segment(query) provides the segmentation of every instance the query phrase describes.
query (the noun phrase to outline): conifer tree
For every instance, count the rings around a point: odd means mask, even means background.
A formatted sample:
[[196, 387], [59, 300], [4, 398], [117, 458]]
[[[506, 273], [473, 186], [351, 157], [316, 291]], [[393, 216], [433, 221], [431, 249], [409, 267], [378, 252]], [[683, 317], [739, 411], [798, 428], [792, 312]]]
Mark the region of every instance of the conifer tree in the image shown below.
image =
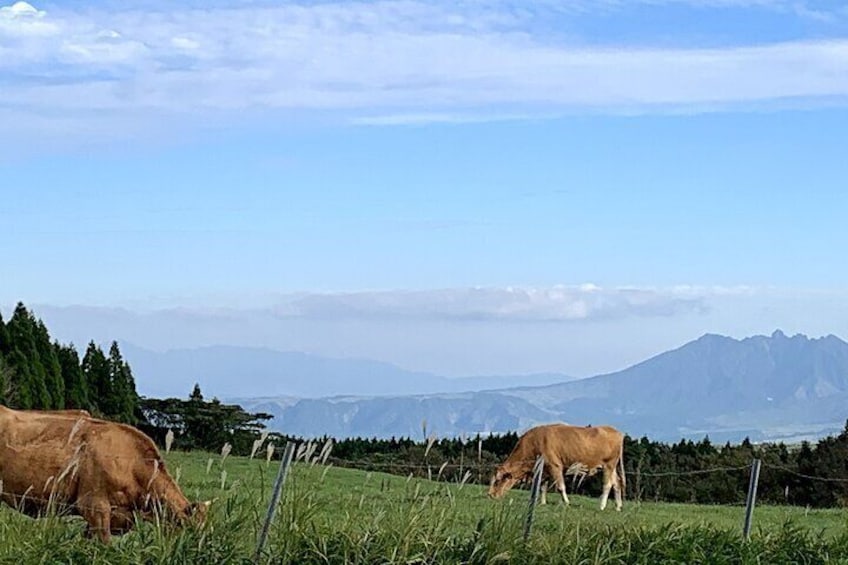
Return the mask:
[[10, 351], [9, 333], [3, 320], [2, 313], [0, 313], [0, 357], [8, 355]]
[[12, 385], [15, 391], [15, 396], [9, 404], [24, 409], [34, 409], [50, 408], [52, 404], [51, 397], [46, 385], [46, 372], [36, 345], [37, 324], [35, 319], [22, 303], [18, 303], [12, 317], [6, 327], [9, 335], [10, 351], [7, 360], [14, 371]]
[[50, 399], [48, 404], [43, 408], [52, 409], [63, 409], [65, 405], [65, 387], [60, 363], [50, 339], [49, 333], [45, 325], [41, 320], [36, 320], [33, 316], [34, 328], [34, 343], [38, 359], [44, 369], [44, 382]]
[[64, 383], [65, 399], [65, 408], [83, 409], [87, 410], [91, 408], [88, 383], [82, 369], [78, 353], [72, 344], [64, 346], [56, 342], [54, 347], [61, 369], [62, 378]]
[[2, 313], [0, 313], [0, 404], [7, 404], [9, 401], [7, 397], [10, 396], [10, 392], [12, 373], [10, 368], [6, 361], [6, 356], [9, 351], [9, 335], [2, 317]]
[[135, 416], [138, 400], [133, 377], [129, 366], [123, 359], [117, 342], [113, 341], [110, 347], [108, 363], [109, 377], [111, 388], [111, 394], [109, 405], [112, 411], [107, 414], [122, 422], [131, 423], [135, 422]]
[[92, 341], [88, 345], [82, 363], [82, 371], [88, 386], [93, 409], [102, 416], [109, 416], [115, 413], [114, 398], [110, 376], [110, 369], [108, 360], [99, 346]]
[[10, 403], [10, 398], [12, 395], [12, 371], [2, 354], [0, 354], [0, 404], [6, 405]]

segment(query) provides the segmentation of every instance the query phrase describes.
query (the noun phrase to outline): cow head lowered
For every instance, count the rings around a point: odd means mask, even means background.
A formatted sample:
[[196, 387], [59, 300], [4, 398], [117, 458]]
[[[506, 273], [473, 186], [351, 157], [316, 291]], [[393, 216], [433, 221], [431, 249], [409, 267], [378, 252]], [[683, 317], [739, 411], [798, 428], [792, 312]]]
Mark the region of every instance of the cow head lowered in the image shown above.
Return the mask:
[[530, 476], [532, 472], [532, 462], [529, 468], [524, 465], [517, 465], [508, 462], [498, 467], [492, 477], [489, 485], [488, 496], [492, 498], [500, 498], [515, 485], [520, 482], [527, 480]]
[[168, 522], [180, 525], [201, 525], [205, 522], [211, 501], [199, 502], [191, 502], [184, 496], [175, 482], [168, 473], [164, 462], [158, 458], [152, 458], [146, 460], [139, 474], [139, 484], [144, 482], [147, 486], [144, 496], [144, 504], [140, 511], [140, 516], [145, 519], [153, 519], [157, 514]]

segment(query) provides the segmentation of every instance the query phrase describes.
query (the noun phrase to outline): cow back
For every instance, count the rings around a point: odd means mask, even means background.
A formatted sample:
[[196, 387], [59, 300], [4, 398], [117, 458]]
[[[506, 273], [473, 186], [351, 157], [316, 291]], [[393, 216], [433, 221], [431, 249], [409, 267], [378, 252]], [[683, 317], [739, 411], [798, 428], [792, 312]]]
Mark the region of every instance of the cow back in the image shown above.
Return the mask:
[[531, 466], [536, 457], [542, 454], [549, 463], [560, 464], [567, 467], [576, 462], [592, 467], [598, 466], [611, 461], [617, 461], [620, 454], [623, 437], [619, 431], [609, 426], [587, 427], [572, 426], [564, 424], [548, 424], [532, 428], [520, 437], [519, 441], [507, 461], [515, 466]]

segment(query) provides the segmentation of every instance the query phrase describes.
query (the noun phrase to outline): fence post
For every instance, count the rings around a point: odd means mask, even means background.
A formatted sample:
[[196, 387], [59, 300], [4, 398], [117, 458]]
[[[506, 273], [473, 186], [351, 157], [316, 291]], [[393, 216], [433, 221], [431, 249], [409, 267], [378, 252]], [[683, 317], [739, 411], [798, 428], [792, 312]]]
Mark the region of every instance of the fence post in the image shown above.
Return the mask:
[[545, 462], [544, 457], [540, 455], [537, 458], [533, 470], [533, 477], [531, 485], [531, 489], [529, 505], [524, 530], [524, 541], [526, 542], [529, 537], [532, 525], [533, 517], [540, 489], [542, 476]]
[[255, 556], [254, 562], [259, 563], [269, 531], [279, 500], [281, 491], [289, 470], [293, 457], [295, 446], [293, 442], [289, 441], [286, 445], [274, 486], [266, 517], [259, 539]]
[[750, 538], [750, 533], [753, 511], [755, 503], [761, 464], [761, 459], [755, 458], [752, 462], [751, 472], [747, 494], [745, 518], [743, 532], [744, 539], [747, 540]]

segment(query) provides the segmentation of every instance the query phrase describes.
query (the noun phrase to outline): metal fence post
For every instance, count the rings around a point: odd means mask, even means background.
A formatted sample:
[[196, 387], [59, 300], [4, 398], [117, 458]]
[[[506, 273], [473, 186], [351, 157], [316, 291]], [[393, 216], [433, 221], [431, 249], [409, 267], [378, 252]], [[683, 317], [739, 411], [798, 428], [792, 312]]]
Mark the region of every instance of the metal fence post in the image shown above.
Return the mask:
[[545, 461], [543, 456], [540, 455], [536, 460], [533, 470], [533, 479], [531, 485], [531, 489], [529, 505], [524, 530], [524, 541], [526, 542], [529, 537], [532, 526], [533, 517], [540, 489], [543, 470]]
[[254, 562], [258, 564], [266, 542], [270, 527], [272, 521], [279, 501], [281, 491], [289, 470], [293, 457], [295, 446], [293, 442], [289, 441], [286, 445], [274, 486], [266, 517], [259, 539], [255, 556]]
[[746, 508], [744, 525], [743, 530], [743, 535], [745, 540], [750, 539], [750, 533], [753, 511], [755, 503], [761, 464], [761, 459], [755, 458], [752, 463], [751, 472], [746, 502]]

